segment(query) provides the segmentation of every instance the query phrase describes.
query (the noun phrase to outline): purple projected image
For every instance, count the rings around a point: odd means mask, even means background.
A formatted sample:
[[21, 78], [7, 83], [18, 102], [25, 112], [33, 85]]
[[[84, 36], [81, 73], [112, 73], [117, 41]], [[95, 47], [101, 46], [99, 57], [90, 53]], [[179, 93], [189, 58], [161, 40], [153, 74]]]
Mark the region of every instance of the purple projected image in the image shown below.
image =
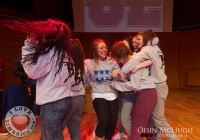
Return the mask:
[[162, 32], [162, 13], [163, 7], [162, 0], [149, 1], [145, 0], [139, 0], [141, 1], [133, 0], [131, 1], [125, 0], [101, 1], [97, 0], [85, 0], [85, 11], [84, 16], [85, 28], [85, 32], [136, 32], [145, 29], [150, 28], [155, 31], [158, 32]]

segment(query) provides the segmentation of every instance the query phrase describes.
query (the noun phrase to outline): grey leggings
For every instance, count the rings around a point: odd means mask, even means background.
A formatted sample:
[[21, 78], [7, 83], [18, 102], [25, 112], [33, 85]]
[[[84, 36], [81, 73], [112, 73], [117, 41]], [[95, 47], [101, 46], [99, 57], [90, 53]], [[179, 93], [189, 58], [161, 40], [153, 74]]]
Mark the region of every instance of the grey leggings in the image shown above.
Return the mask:
[[67, 126], [70, 136], [71, 140], [81, 140], [82, 138], [81, 139], [80, 128], [80, 123], [82, 116], [82, 115], [84, 108], [85, 100], [85, 96], [83, 95], [79, 95], [81, 96], [76, 96], [71, 98], [72, 106], [71, 110], [70, 111], [65, 118], [63, 124], [63, 126]]

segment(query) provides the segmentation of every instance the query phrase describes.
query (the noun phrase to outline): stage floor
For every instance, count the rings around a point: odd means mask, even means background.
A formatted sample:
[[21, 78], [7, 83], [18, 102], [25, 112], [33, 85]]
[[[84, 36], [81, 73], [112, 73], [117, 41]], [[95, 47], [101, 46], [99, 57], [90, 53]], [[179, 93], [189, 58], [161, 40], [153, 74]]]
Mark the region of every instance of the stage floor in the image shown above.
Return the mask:
[[[176, 130], [176, 133], [180, 140], [200, 140], [200, 127], [199, 129], [200, 123], [200, 93], [199, 91], [179, 90], [174, 89], [170, 89], [169, 94], [167, 98], [165, 109], [165, 115], [169, 124]], [[92, 136], [94, 125], [96, 121], [96, 117], [91, 101], [90, 88], [89, 86], [86, 90], [86, 95], [85, 106], [82, 119], [81, 122], [81, 130], [82, 140], [95, 140]], [[40, 134], [39, 118], [37, 118], [37, 122], [36, 126], [34, 130], [29, 136], [22, 138], [18, 138], [11, 135], [10, 134], [6, 136], [0, 136], [0, 140], [39, 140], [41, 132]], [[64, 131], [65, 140], [70, 140], [67, 128]], [[164, 135], [163, 136], [163, 140], [167, 140]]]

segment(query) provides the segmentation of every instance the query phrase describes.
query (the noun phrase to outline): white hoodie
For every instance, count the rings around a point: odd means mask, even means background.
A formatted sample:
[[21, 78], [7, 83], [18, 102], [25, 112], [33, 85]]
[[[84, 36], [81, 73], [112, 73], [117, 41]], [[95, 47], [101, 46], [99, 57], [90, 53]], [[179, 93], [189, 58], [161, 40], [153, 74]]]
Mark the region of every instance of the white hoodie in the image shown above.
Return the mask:
[[[71, 88], [74, 83], [74, 66], [72, 65], [68, 65], [70, 61], [71, 60], [67, 57], [64, 58], [62, 67], [60, 73], [55, 76], [56, 71], [58, 70], [58, 66], [56, 66], [57, 56], [57, 52], [54, 57], [55, 47], [53, 47], [48, 53], [39, 57], [37, 62], [38, 63], [29, 65], [28, 63], [23, 64], [24, 69], [27, 74], [28, 75], [33, 79], [37, 79], [36, 88], [36, 104], [41, 105], [45, 104], [49, 102], [53, 102], [62, 99], [66, 97], [70, 97], [74, 94], [71, 92]], [[25, 46], [22, 47], [22, 62], [26, 57], [26, 56], [31, 54], [35, 52], [35, 49], [33, 48], [33, 44], [30, 43], [26, 41], [24, 42]], [[69, 72], [67, 67], [71, 67], [71, 71]]]

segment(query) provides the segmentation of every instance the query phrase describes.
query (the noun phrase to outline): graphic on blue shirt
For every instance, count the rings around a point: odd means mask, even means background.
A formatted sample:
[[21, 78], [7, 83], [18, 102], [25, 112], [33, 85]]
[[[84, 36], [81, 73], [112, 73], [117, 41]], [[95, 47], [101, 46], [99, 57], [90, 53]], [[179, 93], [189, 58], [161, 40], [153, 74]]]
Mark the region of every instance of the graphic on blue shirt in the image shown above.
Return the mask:
[[104, 80], [107, 80], [111, 81], [112, 79], [111, 74], [110, 76], [110, 71], [108, 70], [94, 70], [94, 74], [96, 81], [100, 82]]

